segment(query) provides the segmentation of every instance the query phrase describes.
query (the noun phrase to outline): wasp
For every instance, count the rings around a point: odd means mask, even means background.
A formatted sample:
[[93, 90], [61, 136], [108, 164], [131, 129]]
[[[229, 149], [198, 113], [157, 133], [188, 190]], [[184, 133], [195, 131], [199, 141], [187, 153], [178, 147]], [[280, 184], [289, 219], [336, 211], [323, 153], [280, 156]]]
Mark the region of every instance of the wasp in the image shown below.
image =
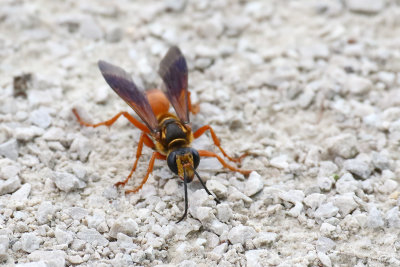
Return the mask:
[[[198, 106], [191, 104], [190, 95], [188, 88], [188, 69], [186, 60], [179, 48], [173, 45], [168, 51], [160, 63], [158, 73], [163, 81], [161, 89], [141, 90], [137, 87], [128, 73], [121, 68], [101, 60], [98, 62], [98, 66], [106, 82], [136, 113], [140, 117], [141, 122], [126, 112], [120, 112], [109, 120], [95, 124], [91, 124], [82, 120], [76, 109], [72, 110], [78, 121], [81, 125], [90, 127], [111, 126], [119, 117], [123, 116], [137, 128], [141, 131], [136, 153], [136, 158], [130, 173], [124, 181], [118, 182], [115, 186], [125, 186], [136, 169], [138, 161], [142, 153], [143, 144], [153, 150], [146, 173], [139, 186], [124, 192], [127, 193], [134, 193], [140, 190], [146, 182], [153, 170], [155, 160], [166, 160], [170, 170], [183, 180], [185, 200], [185, 210], [183, 216], [179, 219], [178, 223], [186, 217], [188, 209], [187, 184], [191, 182], [196, 176], [208, 194], [212, 195], [196, 170], [202, 157], [214, 157], [225, 167], [233, 171], [248, 175], [250, 171], [240, 169], [229, 164], [216, 153], [205, 150], [197, 150], [191, 147], [192, 141], [209, 131], [214, 143], [225, 157], [233, 162], [238, 162], [247, 155], [246, 153], [237, 158], [229, 157], [221, 146], [220, 142], [211, 126], [206, 125], [193, 132], [190, 121], [189, 112], [194, 114], [198, 112]], [[169, 112], [170, 103], [174, 108], [176, 115]], [[215, 198], [218, 204], [219, 199]]]

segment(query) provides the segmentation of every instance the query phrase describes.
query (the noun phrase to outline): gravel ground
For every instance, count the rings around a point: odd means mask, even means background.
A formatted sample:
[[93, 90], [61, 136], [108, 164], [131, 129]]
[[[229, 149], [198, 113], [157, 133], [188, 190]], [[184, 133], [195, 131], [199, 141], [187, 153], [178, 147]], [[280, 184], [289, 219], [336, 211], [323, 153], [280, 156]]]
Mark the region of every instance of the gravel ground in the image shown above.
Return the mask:
[[[400, 188], [400, 2], [379, 0], [307, 1], [173, 1], [16, 1], [2, 0], [0, 13], [0, 262], [11, 266], [175, 266], [400, 266]], [[211, 124], [229, 155], [237, 155], [247, 151], [251, 154], [242, 161], [242, 168], [254, 170], [248, 178], [222, 168], [215, 159], [203, 159], [198, 169], [208, 186], [222, 201], [219, 205], [205, 192], [197, 180], [189, 185], [189, 216], [177, 225], [184, 208], [183, 185], [168, 169], [165, 162], [157, 162], [154, 173], [140, 193], [124, 196], [124, 189], [116, 189], [113, 184], [124, 179], [130, 171], [140, 132], [122, 118], [111, 127], [85, 128], [78, 124], [71, 111], [75, 106], [86, 120], [96, 122], [108, 119], [120, 111], [132, 111], [105, 83], [96, 64], [101, 58], [129, 70], [137, 84], [145, 88], [156, 88], [161, 81], [156, 72], [160, 60], [170, 46], [178, 44], [186, 57], [190, 69], [189, 80], [193, 102], [200, 102], [200, 113], [192, 117], [193, 128]], [[151, 150], [146, 149], [128, 189], [137, 185], [145, 173]], [[217, 151], [208, 135], [194, 141], [194, 148]]]

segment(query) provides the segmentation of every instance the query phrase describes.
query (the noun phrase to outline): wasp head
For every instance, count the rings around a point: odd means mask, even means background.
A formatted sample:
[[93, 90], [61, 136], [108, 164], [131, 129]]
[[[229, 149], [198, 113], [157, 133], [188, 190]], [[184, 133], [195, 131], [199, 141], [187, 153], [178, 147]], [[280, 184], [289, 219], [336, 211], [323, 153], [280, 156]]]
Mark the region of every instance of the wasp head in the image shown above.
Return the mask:
[[200, 161], [200, 157], [198, 152], [194, 149], [189, 147], [179, 148], [169, 153], [167, 159], [167, 163], [170, 170], [179, 176], [183, 181], [185, 176], [187, 177], [187, 182], [191, 182], [194, 177], [194, 171], [198, 166]]

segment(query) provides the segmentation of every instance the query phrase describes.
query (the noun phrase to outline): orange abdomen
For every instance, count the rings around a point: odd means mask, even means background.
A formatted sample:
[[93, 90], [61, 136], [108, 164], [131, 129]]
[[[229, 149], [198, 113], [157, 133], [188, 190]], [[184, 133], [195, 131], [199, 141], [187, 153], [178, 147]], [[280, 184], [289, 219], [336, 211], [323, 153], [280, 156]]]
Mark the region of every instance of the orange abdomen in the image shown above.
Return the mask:
[[168, 112], [169, 108], [169, 101], [165, 95], [161, 90], [157, 89], [146, 90], [146, 95], [153, 111], [157, 118], [160, 114], [164, 114]]

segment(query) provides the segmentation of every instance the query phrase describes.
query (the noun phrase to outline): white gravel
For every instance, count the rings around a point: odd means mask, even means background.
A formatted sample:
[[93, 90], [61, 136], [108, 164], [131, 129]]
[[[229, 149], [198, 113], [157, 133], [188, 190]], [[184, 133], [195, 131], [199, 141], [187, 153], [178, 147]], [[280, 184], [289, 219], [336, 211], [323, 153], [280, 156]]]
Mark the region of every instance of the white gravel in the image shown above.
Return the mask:
[[[400, 7], [398, 1], [384, 0], [274, 1], [93, 1], [5, 1], [0, 5], [0, 265], [13, 266], [249, 266], [400, 266], [400, 149]], [[75, 107], [86, 121], [102, 122], [120, 111], [133, 112], [105, 83], [96, 65], [100, 58], [125, 68], [140, 87], [157, 88], [161, 81], [156, 72], [160, 60], [170, 46], [179, 45], [189, 65], [189, 85], [194, 103], [200, 102], [200, 113], [191, 117], [194, 130], [207, 123], [213, 127], [227, 153], [234, 156], [249, 152], [240, 167], [253, 171], [249, 177], [225, 170], [216, 159], [203, 159], [198, 169], [210, 190], [222, 202], [218, 205], [196, 180], [189, 185], [189, 211], [186, 219], [176, 225], [184, 209], [183, 183], [170, 172], [165, 162], [157, 161], [154, 172], [140, 192], [128, 195], [112, 186], [127, 177], [133, 163], [140, 132], [122, 118], [111, 127], [87, 128], [79, 125], [71, 111]], [[127, 188], [137, 185], [145, 173], [151, 152], [146, 146], [137, 169]], [[193, 143], [194, 148], [218, 152], [207, 133]]]

